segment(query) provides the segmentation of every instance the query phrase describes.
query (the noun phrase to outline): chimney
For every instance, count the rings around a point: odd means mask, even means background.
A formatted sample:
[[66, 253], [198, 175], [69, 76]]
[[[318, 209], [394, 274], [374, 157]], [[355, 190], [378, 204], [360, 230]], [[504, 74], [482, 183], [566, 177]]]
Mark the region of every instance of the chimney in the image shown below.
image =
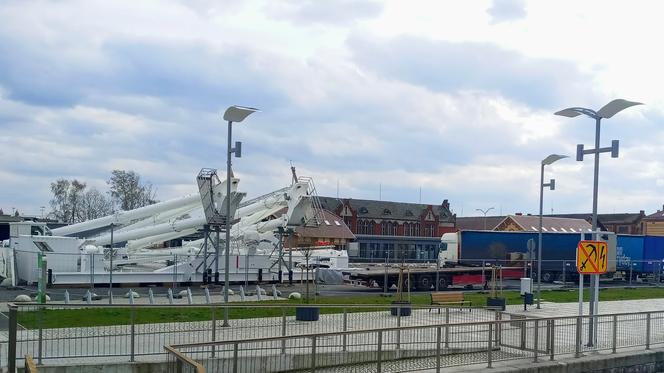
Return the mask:
[[646, 215], [645, 214], [645, 211], [644, 210], [640, 210], [640, 213], [638, 213], [642, 216]]
[[520, 216], [524, 215], [520, 212], [515, 213], [516, 216]]

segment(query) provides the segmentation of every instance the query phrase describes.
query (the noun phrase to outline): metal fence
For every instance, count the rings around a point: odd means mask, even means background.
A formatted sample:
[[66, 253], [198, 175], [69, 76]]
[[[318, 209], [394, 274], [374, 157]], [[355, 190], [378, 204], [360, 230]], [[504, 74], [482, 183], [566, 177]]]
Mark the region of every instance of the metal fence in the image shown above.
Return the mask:
[[[176, 351], [201, 364], [207, 372], [285, 372], [289, 371], [334, 372], [402, 372], [435, 369], [474, 364], [484, 364], [491, 368], [496, 362], [522, 360], [537, 362], [541, 360], [553, 360], [558, 356], [579, 357], [590, 351], [615, 353], [620, 349], [639, 347], [649, 349], [651, 345], [664, 343], [664, 311], [594, 316], [526, 319], [496, 312], [494, 321], [408, 326], [314, 334], [220, 341], [169, 346], [169, 351]], [[592, 322], [596, 323], [598, 334], [597, 342], [584, 339], [588, 326]]]
[[[22, 356], [30, 354], [41, 364], [82, 361], [91, 358], [99, 358], [117, 362], [119, 357], [128, 361], [163, 359], [165, 352], [162, 346], [222, 340], [239, 340], [321, 333], [335, 333], [347, 331], [449, 323], [462, 323], [494, 320], [494, 312], [481, 308], [451, 308], [436, 306], [410, 306], [411, 316], [401, 316], [401, 310], [389, 305], [316, 305], [322, 315], [317, 322], [297, 321], [295, 315], [297, 307], [308, 307], [291, 304], [217, 304], [206, 305], [123, 305], [9, 304], [10, 347], [14, 350], [8, 352], [8, 357], [21, 360]], [[224, 328], [224, 314], [227, 309], [229, 317], [229, 326]], [[178, 321], [164, 322], [154, 321], [174, 317]], [[103, 326], [87, 326], [95, 323]], [[69, 324], [77, 327], [61, 327]]]

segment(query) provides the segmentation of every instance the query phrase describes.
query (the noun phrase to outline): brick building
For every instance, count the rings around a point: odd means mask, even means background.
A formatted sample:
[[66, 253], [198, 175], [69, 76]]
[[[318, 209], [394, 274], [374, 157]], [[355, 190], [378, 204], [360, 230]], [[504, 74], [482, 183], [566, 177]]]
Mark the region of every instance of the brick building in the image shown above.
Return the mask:
[[451, 213], [447, 199], [440, 205], [433, 205], [371, 200], [349, 199], [340, 199], [329, 197], [319, 197], [324, 208], [330, 210], [342, 218], [356, 238], [357, 250], [349, 250], [349, 255], [352, 259], [360, 261], [378, 261], [403, 259], [415, 261], [428, 261], [437, 259], [440, 238], [443, 233], [454, 232], [456, 217]]

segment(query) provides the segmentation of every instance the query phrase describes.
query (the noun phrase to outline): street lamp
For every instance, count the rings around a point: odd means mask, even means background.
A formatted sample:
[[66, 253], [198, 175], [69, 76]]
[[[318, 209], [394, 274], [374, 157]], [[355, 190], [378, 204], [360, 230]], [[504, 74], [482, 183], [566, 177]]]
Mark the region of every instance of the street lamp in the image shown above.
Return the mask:
[[[229, 286], [230, 288], [229, 276], [230, 233], [232, 217], [231, 214], [231, 154], [235, 153], [235, 157], [241, 157], [241, 142], [236, 142], [234, 149], [231, 142], [232, 134], [232, 122], [240, 123], [249, 115], [259, 110], [255, 108], [234, 105], [227, 108], [222, 118], [228, 122], [227, 155], [227, 165], [226, 182], [227, 186], [226, 195], [227, 202], [226, 207], [225, 251], [224, 296], [224, 302], [228, 304]], [[224, 308], [224, 322], [223, 326], [229, 326], [228, 321], [228, 307]], [[215, 261], [215, 270], [218, 274], [218, 268], [219, 258], [217, 257]]]
[[485, 210], [477, 208], [476, 211], [482, 212], [484, 216], [484, 230], [486, 230], [487, 229], [486, 224], [486, 216], [489, 211], [494, 209], [494, 207], [491, 207]]
[[[612, 147], [600, 148], [600, 125], [602, 117], [608, 119], [623, 110], [642, 103], [629, 101], [622, 99], [615, 99], [597, 111], [592, 110], [587, 108], [577, 107], [568, 108], [554, 113], [558, 115], [572, 118], [583, 114], [595, 120], [595, 149], [590, 149], [584, 150], [583, 144], [577, 145], [577, 161], [583, 161], [584, 154], [594, 154], [594, 173], [593, 198], [592, 229], [597, 239], [597, 207], [598, 187], [599, 157], [600, 153], [607, 152], [611, 152], [612, 158], [617, 158], [618, 154], [619, 144], [618, 140], [612, 140]], [[591, 317], [598, 313], [598, 303], [599, 275], [595, 275], [594, 282], [591, 279], [591, 299], [589, 309], [589, 314]], [[594, 344], [593, 332], [594, 322], [591, 322], [589, 328], [589, 346]]]
[[551, 179], [549, 183], [544, 184], [544, 165], [550, 165], [559, 160], [568, 157], [564, 155], [552, 154], [541, 161], [540, 195], [539, 212], [538, 248], [538, 258], [537, 281], [537, 308], [540, 309], [541, 289], [541, 273], [542, 251], [542, 247], [543, 205], [543, 193], [544, 187], [548, 187], [552, 190], [555, 190], [555, 180]]

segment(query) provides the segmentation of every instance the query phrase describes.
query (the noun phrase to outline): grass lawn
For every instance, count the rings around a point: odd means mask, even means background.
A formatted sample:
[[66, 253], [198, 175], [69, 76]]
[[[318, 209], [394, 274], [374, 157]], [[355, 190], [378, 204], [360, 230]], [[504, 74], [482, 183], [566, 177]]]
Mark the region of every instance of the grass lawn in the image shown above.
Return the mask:
[[[42, 324], [43, 328], [55, 328], [118, 325], [125, 325], [130, 323], [131, 317], [131, 308], [81, 308], [79, 309], [51, 309], [43, 311]], [[186, 308], [161, 307], [157, 308], [139, 308], [134, 311], [135, 322], [139, 324], [168, 322], [185, 322], [211, 320], [213, 311], [208, 307], [190, 307]], [[664, 298], [664, 288], [642, 288], [628, 289], [612, 288], [600, 290], [600, 300], [622, 300]], [[394, 300], [394, 296], [388, 297], [373, 294], [364, 296], [338, 297], [318, 297], [316, 303], [320, 304], [371, 305], [385, 305]], [[255, 307], [255, 303], [247, 303], [247, 307], [237, 308], [231, 308], [229, 314], [231, 319], [282, 316], [282, 311], [278, 308], [265, 308]], [[574, 302], [578, 300], [578, 294], [577, 290], [555, 291], [542, 291], [542, 301], [559, 303], [566, 302]], [[18, 313], [18, 320], [20, 324], [29, 329], [36, 329], [39, 324], [39, 313], [35, 311], [26, 311]], [[473, 305], [481, 306], [485, 305], [488, 294], [472, 293], [466, 293], [465, 298], [471, 301]], [[522, 299], [517, 291], [505, 291], [503, 294], [508, 304], [522, 304]], [[410, 301], [415, 305], [428, 305], [430, 299], [428, 294], [413, 294]], [[265, 301], [260, 304], [283, 304], [298, 305], [301, 301]], [[321, 314], [343, 312], [341, 308], [321, 308]], [[362, 308], [348, 309], [348, 312], [376, 311], [381, 308]], [[215, 309], [217, 319], [223, 318], [223, 308]], [[294, 307], [290, 307], [286, 310], [287, 315], [294, 315]], [[589, 291], [585, 291], [584, 295], [587, 301]]]

